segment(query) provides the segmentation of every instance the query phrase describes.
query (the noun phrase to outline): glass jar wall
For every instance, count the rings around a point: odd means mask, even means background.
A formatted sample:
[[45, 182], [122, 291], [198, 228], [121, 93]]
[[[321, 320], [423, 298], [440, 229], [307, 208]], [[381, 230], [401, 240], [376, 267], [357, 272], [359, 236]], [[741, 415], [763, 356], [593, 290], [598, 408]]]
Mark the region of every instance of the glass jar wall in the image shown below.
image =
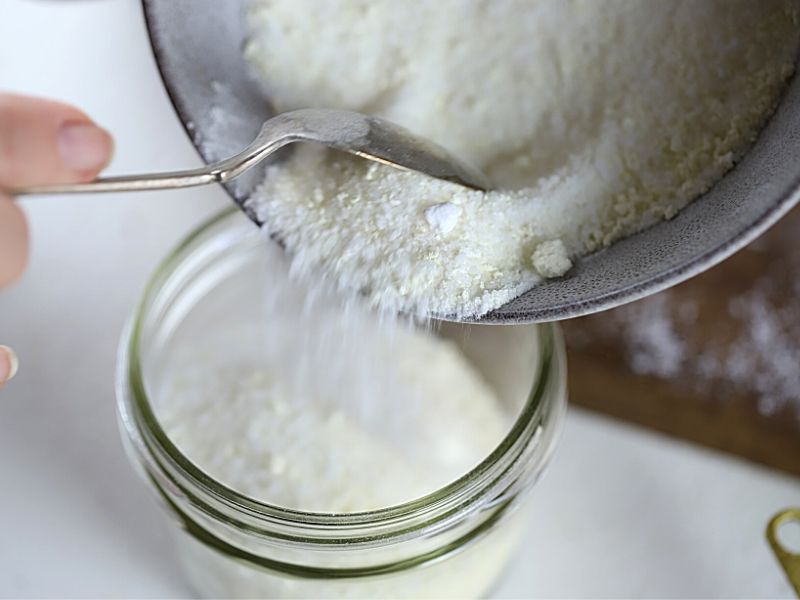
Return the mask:
[[168, 437], [158, 417], [158, 402], [176, 355], [187, 347], [216, 347], [207, 339], [209, 322], [224, 330], [235, 323], [269, 324], [270, 312], [258, 301], [264, 286], [273, 285], [263, 264], [269, 258], [264, 249], [270, 242], [237, 211], [219, 216], [196, 231], [165, 260], [151, 280], [123, 336], [119, 352], [117, 391], [121, 430], [132, 461], [162, 505], [189, 582], [198, 593], [211, 597], [477, 597], [486, 594], [509, 560], [524, 531], [526, 506], [535, 483], [550, 458], [565, 410], [565, 358], [559, 329], [554, 325], [500, 327], [437, 324], [438, 334], [453, 340], [493, 388], [509, 417], [509, 432], [476, 467], [448, 485], [410, 502], [366, 512], [334, 514], [287, 509], [244, 495], [200, 470]]

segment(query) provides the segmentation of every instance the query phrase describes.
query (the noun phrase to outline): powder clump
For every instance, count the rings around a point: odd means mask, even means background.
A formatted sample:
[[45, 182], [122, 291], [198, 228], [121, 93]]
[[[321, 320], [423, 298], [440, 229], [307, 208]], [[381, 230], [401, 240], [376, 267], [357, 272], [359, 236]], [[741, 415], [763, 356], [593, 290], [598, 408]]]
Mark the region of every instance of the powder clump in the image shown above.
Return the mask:
[[536, 247], [531, 258], [534, 267], [539, 274], [545, 278], [550, 278], [562, 276], [572, 267], [572, 262], [569, 257], [566, 247], [562, 241], [557, 239], [543, 242]]

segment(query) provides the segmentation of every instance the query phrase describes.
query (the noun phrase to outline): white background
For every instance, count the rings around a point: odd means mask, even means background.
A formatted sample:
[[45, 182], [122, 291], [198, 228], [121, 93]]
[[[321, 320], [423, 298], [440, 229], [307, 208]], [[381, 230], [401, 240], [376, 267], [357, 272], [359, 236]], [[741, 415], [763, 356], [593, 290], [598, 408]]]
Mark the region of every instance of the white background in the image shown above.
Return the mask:
[[[19, 376], [0, 394], [0, 596], [173, 597], [190, 595], [177, 571], [157, 508], [126, 462], [116, 430], [113, 383], [116, 344], [119, 332], [148, 274], [160, 257], [199, 221], [228, 202], [220, 189], [89, 197], [31, 198], [22, 201], [31, 222], [33, 245], [29, 272], [20, 284], [0, 294], [0, 342], [14, 345], [21, 357]], [[760, 468], [573, 410], [553, 466], [536, 491], [536, 510], [526, 542], [496, 592], [500, 597], [791, 597], [791, 591], [764, 541], [763, 530], [772, 513], [800, 502], [800, 481]], [[78, 104], [116, 136], [117, 148], [111, 171], [120, 174], [200, 165], [164, 93], [149, 47], [137, 0], [0, 0], [0, 89], [55, 97]]]

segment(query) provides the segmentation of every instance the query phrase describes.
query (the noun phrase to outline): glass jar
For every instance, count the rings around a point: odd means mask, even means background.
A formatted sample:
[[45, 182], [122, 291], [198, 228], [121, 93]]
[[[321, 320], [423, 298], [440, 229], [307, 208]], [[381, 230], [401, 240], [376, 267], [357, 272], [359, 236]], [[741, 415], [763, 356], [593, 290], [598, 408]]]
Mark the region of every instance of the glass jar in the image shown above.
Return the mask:
[[[362, 513], [330, 514], [291, 510], [255, 500], [229, 488], [200, 470], [170, 440], [158, 421], [153, 401], [172, 354], [180, 344], [202, 344], [203, 323], [222, 320], [242, 310], [239, 300], [268, 282], [258, 281], [265, 240], [262, 233], [236, 210], [213, 219], [188, 237], [157, 269], [124, 333], [119, 350], [117, 390], [120, 426], [130, 459], [162, 504], [189, 582], [198, 593], [211, 597], [366, 597], [477, 597], [487, 593], [513, 554], [525, 527], [523, 506], [552, 453], [566, 406], [565, 359], [560, 330], [553, 324], [505, 327], [441, 325], [441, 334], [455, 340], [513, 414], [511, 429], [496, 449], [464, 476], [424, 497], [399, 505]], [[263, 313], [254, 313], [247, 318], [264, 319]]]

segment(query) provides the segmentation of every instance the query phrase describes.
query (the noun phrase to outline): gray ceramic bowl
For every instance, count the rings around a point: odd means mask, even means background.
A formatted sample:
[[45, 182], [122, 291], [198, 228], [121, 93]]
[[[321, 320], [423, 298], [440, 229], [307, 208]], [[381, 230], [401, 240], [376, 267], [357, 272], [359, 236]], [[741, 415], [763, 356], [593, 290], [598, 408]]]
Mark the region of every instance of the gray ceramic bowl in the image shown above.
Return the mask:
[[[800, 85], [795, 77], [774, 116], [746, 157], [709, 192], [672, 218], [578, 261], [566, 277], [543, 283], [483, 318], [483, 322], [506, 323], [559, 320], [604, 310], [653, 294], [708, 269], [756, 238], [798, 202], [800, 183]], [[207, 163], [235, 153], [252, 140], [263, 121], [271, 115], [266, 94], [250, 76], [242, 56], [241, 0], [142, 0], [152, 45], [166, 88], [191, 139]], [[226, 186], [233, 199], [241, 204], [263, 175], [263, 169], [256, 169], [247, 177]], [[221, 113], [236, 115], [224, 122], [218, 118]]]

